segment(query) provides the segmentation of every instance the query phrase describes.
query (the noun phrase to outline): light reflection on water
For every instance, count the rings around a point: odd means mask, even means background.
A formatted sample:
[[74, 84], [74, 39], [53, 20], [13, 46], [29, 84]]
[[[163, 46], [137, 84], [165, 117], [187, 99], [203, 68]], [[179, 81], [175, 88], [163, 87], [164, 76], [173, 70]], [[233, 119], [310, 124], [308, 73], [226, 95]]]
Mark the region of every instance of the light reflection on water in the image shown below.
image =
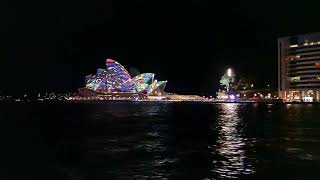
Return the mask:
[[[320, 105], [314, 104], [310, 105], [298, 104], [287, 105], [283, 104], [232, 104], [152, 103], [141, 103], [109, 102], [107, 103], [69, 104], [37, 104], [31, 108], [23, 104], [10, 106], [6, 105], [0, 108], [1, 122], [1, 132], [6, 132], [4, 136], [7, 142], [2, 146], [6, 153], [1, 153], [2, 157], [6, 157], [11, 163], [12, 173], [6, 173], [11, 176], [22, 176], [11, 179], [23, 179], [26, 175], [18, 172], [25, 169], [30, 172], [30, 179], [44, 167], [49, 167], [51, 175], [70, 174], [76, 178], [53, 178], [57, 179], [88, 179], [92, 180], [111, 179], [191, 179], [229, 179], [233, 178], [242, 179], [319, 179], [320, 159]], [[56, 159], [58, 170], [50, 167], [57, 167], [51, 159]], [[33, 162], [36, 166], [30, 166], [29, 162]], [[21, 167], [16, 166], [22, 163]]]
[[223, 178], [235, 178], [241, 175], [246, 174], [250, 174], [254, 173], [254, 169], [253, 164], [249, 161], [246, 155], [245, 146], [247, 146], [247, 143], [254, 144], [255, 140], [251, 138], [250, 141], [244, 137], [239, 126], [241, 126], [242, 120], [239, 116], [239, 104], [229, 103], [231, 104], [221, 104], [221, 109], [219, 113], [217, 123], [218, 130], [218, 135], [216, 145], [211, 148], [213, 154], [218, 157], [220, 157], [215, 160], [213, 160], [212, 165], [213, 165], [212, 170], [218, 177]]

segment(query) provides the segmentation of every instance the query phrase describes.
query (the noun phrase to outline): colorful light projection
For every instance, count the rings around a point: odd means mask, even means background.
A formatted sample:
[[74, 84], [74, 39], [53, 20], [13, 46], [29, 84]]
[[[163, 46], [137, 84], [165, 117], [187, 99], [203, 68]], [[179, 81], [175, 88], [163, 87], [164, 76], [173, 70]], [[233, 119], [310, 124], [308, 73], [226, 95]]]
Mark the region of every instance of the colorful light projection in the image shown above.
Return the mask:
[[90, 75], [86, 76], [86, 88], [96, 91], [105, 91], [106, 89], [105, 78], [106, 74], [106, 70], [104, 69], [99, 68], [97, 71], [96, 75]]
[[167, 82], [168, 81], [159, 81], [155, 80], [150, 86], [149, 84], [148, 91], [147, 93], [149, 94], [156, 93], [160, 93], [164, 91], [165, 86]]
[[109, 92], [113, 92], [117, 91], [121, 92], [125, 92], [128, 90], [122, 87], [123, 84], [131, 79], [131, 77], [127, 70], [119, 63], [118, 62], [111, 59], [107, 59], [106, 62], [107, 69], [106, 70], [106, 79], [107, 91]]
[[136, 88], [136, 91], [139, 92], [147, 92], [148, 90], [149, 84], [153, 84], [152, 83], [154, 79], [154, 74], [152, 73], [144, 73], [142, 74], [141, 74], [132, 78], [132, 80]]
[[118, 62], [111, 59], [106, 59], [106, 69], [98, 68], [96, 75], [89, 75], [85, 77], [86, 81], [86, 88], [95, 91], [105, 92], [109, 93], [116, 92], [136, 92], [141, 93], [152, 94], [155, 92], [159, 93], [164, 92], [164, 88], [167, 81], [160, 81], [154, 80], [155, 74], [151, 73], [144, 73], [139, 75], [132, 78], [131, 77], [126, 69]]
[[145, 73], [138, 75], [131, 79], [135, 82], [143, 83], [147, 83], [148, 84], [153, 82], [154, 80], [154, 78], [155, 74], [153, 73]]

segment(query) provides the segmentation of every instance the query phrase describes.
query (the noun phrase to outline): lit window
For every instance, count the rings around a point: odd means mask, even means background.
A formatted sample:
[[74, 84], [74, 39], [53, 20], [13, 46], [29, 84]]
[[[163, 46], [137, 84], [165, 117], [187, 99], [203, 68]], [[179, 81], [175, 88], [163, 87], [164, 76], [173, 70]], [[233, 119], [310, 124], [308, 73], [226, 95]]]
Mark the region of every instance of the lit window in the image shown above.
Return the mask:
[[296, 77], [291, 77], [290, 80], [291, 81], [293, 82], [301, 80], [300, 79], [300, 77], [298, 76]]

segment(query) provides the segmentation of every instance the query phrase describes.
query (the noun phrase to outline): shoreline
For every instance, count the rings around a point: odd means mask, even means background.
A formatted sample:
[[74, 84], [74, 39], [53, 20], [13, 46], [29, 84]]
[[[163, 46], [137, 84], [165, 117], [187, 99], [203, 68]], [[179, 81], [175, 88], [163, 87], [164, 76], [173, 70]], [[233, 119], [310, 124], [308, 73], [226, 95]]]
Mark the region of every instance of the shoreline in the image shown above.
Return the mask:
[[144, 103], [192, 103], [211, 104], [228, 103], [247, 104], [320, 104], [320, 102], [285, 102], [277, 100], [278, 101], [230, 101], [210, 100], [202, 100], [204, 101], [198, 100], [64, 100], [67, 102], [80, 102], [78, 103], [85, 102], [121, 102]]
[[117, 102], [136, 103], [189, 103], [210, 104], [228, 103], [249, 104], [320, 104], [320, 102], [286, 102], [278, 99], [274, 100], [230, 100], [224, 101], [226, 100], [206, 99], [185, 99], [181, 100], [177, 99], [128, 99], [25, 99], [23, 100], [6, 100], [0, 101], [0, 103], [17, 103], [22, 102], [20, 103], [27, 102], [62, 102], [79, 103], [83, 103], [92, 102], [96, 103], [101, 102], [101, 103], [106, 102]]

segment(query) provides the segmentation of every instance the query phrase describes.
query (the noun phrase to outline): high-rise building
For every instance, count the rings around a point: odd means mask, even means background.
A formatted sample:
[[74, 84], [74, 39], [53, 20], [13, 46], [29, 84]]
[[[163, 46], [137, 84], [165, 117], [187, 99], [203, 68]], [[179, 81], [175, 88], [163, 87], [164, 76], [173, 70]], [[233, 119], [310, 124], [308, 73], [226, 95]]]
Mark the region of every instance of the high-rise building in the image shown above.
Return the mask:
[[312, 33], [314, 34], [309, 34], [293, 36], [278, 38], [278, 85], [279, 97], [284, 99], [288, 101], [319, 101], [320, 95], [320, 33]]

